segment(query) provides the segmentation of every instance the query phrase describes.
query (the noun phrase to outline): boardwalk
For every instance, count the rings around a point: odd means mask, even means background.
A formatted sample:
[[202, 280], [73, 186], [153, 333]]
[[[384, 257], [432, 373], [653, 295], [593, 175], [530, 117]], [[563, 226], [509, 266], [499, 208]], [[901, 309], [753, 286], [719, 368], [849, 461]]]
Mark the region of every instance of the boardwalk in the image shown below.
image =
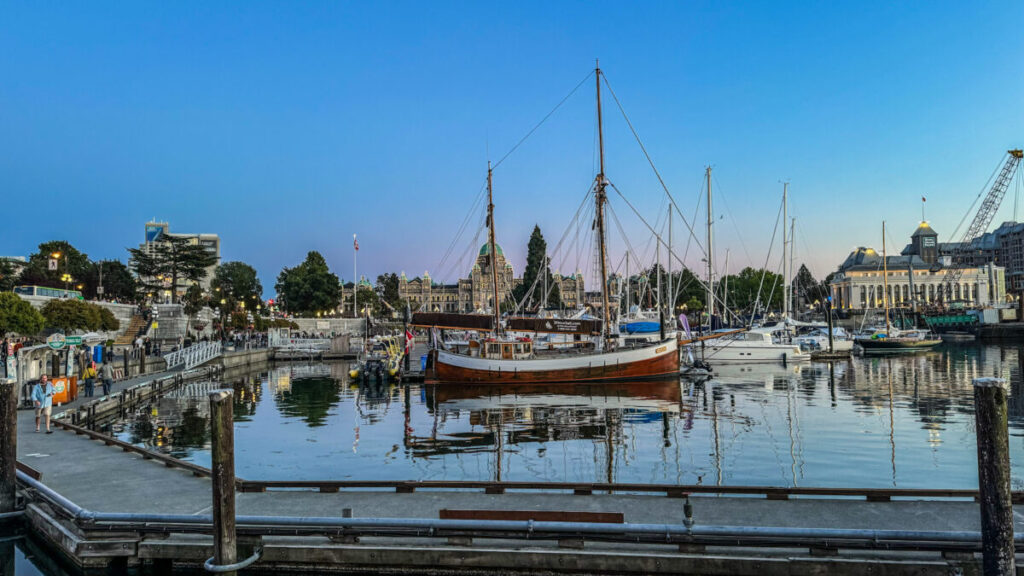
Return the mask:
[[[34, 432], [32, 411], [19, 412], [19, 459], [41, 472], [44, 483], [85, 509], [103, 512], [209, 515], [211, 508], [211, 485], [208, 479], [64, 430], [48, 435]], [[347, 508], [355, 518], [438, 518], [442, 509], [601, 512], [623, 513], [626, 523], [684, 524], [683, 500], [662, 495], [531, 493], [486, 494], [482, 491], [420, 490], [413, 493], [346, 489], [336, 493], [274, 490], [237, 494], [238, 515], [297, 517], [342, 517]], [[694, 520], [698, 525], [941, 531], [979, 531], [979, 508], [971, 501], [919, 501], [868, 502], [851, 499], [795, 499], [780, 501], [761, 498], [693, 495]], [[473, 556], [478, 566], [508, 566], [510, 562], [526, 569], [538, 569], [548, 561], [534, 555], [540, 550], [552, 550], [552, 542], [502, 541], [488, 545], [517, 550], [517, 556], [488, 555], [476, 547], [471, 551], [443, 539], [429, 539], [417, 542], [432, 553], [409, 556], [409, 541], [366, 537], [357, 548], [364, 561], [376, 558], [375, 564], [432, 567], [458, 564], [457, 559]], [[681, 570], [697, 560], [680, 552], [677, 546], [628, 545], [587, 541], [586, 554], [610, 554], [620, 563], [626, 555], [642, 554], [644, 558], [659, 558], [657, 565], [634, 564], [640, 571]], [[131, 548], [141, 557], [203, 559], [208, 552], [209, 540], [200, 536], [178, 535], [171, 538], [140, 536]], [[282, 560], [300, 558], [316, 549], [327, 564], [354, 545], [312, 537], [299, 538], [267, 537], [263, 543]], [[793, 561], [807, 561], [807, 551], [718, 549], [714, 553], [733, 558], [735, 568], [755, 557], [784, 563], [774, 573], [787, 573]], [[910, 559], [941, 571], [949, 569], [949, 560], [934, 552]], [[866, 551], [844, 554], [843, 561], [881, 560], [885, 553]], [[369, 551], [397, 546], [400, 552], [385, 560]], [[115, 392], [153, 378], [148, 376], [118, 383]], [[372, 471], [352, 471], [355, 479], [371, 479]], [[590, 568], [617, 566], [606, 559]], [[77, 402], [55, 411], [77, 408]], [[1018, 520], [1018, 534], [1024, 527]], [[831, 560], [813, 559], [828, 564]]]

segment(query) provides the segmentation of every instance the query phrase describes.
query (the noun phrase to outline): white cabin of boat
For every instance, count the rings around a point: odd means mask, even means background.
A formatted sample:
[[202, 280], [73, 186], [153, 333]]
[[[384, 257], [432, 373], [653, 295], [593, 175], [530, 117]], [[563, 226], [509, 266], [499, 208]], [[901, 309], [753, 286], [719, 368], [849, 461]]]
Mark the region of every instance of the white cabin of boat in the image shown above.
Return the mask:
[[469, 356], [474, 357], [511, 360], [526, 359], [533, 357], [533, 345], [532, 341], [527, 339], [519, 340], [507, 340], [487, 339], [485, 340], [471, 340], [469, 343]]

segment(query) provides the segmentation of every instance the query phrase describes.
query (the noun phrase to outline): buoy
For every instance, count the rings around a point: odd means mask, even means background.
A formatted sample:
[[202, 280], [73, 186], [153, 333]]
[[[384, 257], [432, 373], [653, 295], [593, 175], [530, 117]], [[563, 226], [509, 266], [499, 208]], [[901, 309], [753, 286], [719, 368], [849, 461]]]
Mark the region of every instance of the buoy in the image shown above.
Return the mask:
[[359, 370], [355, 369], [353, 369], [349, 371], [349, 376], [354, 379], [359, 377]]
[[391, 368], [389, 371], [389, 375], [393, 377], [397, 375], [398, 371], [398, 369], [396, 368]]

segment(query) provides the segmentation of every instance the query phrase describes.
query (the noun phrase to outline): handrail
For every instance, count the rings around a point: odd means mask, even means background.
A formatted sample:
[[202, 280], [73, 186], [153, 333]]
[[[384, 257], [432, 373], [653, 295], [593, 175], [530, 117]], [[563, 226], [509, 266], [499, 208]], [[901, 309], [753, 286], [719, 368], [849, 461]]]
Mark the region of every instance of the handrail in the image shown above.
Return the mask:
[[100, 440], [106, 445], [119, 447], [125, 452], [131, 452], [141, 455], [144, 459], [157, 461], [162, 463], [166, 466], [184, 469], [199, 477], [210, 477], [212, 473], [210, 469], [147, 449], [115, 438], [111, 436], [72, 424], [62, 419], [54, 419], [53, 424], [78, 435], [84, 435], [94, 440]]
[[168, 353], [163, 356], [168, 369], [184, 365], [185, 369], [190, 369], [209, 361], [221, 355], [222, 351], [222, 344], [219, 340], [210, 342], [199, 342], [185, 348]]
[[[633, 523], [615, 524], [522, 520], [459, 520], [424, 518], [387, 518], [236, 516], [238, 533], [266, 535], [275, 534], [308, 535], [406, 535], [432, 538], [458, 536], [515, 539], [560, 539], [570, 535], [577, 538], [651, 544], [713, 544], [768, 547], [804, 546], [830, 549], [851, 548], [930, 550], [980, 550], [983, 536], [977, 531], [894, 530], [818, 528], [770, 526], [731, 526], [698, 524], [688, 512], [684, 524], [656, 523]], [[82, 508], [44, 484], [19, 472], [18, 480], [55, 506], [78, 525], [93, 530], [119, 530], [134, 529], [149, 532], [183, 533], [188, 532], [210, 533], [213, 528], [213, 516], [207, 515], [97, 512]], [[1017, 550], [1024, 548], [1024, 535], [1018, 533], [1013, 539]]]
[[[535, 482], [451, 481], [394, 481], [390, 480], [340, 481], [287, 481], [239, 480], [240, 492], [263, 492], [270, 490], [312, 489], [328, 493], [337, 492], [342, 489], [393, 489], [398, 492], [414, 492], [421, 489], [434, 490], [442, 489], [483, 490], [490, 494], [502, 494], [508, 491], [571, 491], [577, 495], [588, 495], [596, 492], [619, 493], [627, 492], [640, 493], [659, 493], [678, 498], [694, 494], [705, 494], [759, 496], [774, 500], [783, 500], [793, 496], [826, 497], [830, 496], [863, 498], [868, 501], [888, 501], [894, 498], [916, 499], [978, 499], [978, 491], [959, 489], [923, 489], [906, 488], [900, 489], [805, 487], [686, 485], [623, 483]], [[1012, 498], [1015, 503], [1024, 502], [1024, 491], [1013, 491]]]

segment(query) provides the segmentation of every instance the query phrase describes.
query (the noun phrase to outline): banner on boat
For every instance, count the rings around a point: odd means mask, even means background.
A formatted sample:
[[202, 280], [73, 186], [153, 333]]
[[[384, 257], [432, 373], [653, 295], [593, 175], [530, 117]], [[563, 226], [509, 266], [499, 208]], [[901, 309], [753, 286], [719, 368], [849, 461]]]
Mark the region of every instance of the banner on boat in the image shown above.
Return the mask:
[[507, 330], [514, 331], [594, 335], [601, 333], [601, 321], [593, 319], [570, 319], [548, 318], [510, 318], [507, 322]]
[[431, 313], [422, 313], [418, 312], [413, 314], [410, 325], [417, 327], [435, 327], [444, 329], [490, 331], [494, 328], [494, 316], [475, 314]]

